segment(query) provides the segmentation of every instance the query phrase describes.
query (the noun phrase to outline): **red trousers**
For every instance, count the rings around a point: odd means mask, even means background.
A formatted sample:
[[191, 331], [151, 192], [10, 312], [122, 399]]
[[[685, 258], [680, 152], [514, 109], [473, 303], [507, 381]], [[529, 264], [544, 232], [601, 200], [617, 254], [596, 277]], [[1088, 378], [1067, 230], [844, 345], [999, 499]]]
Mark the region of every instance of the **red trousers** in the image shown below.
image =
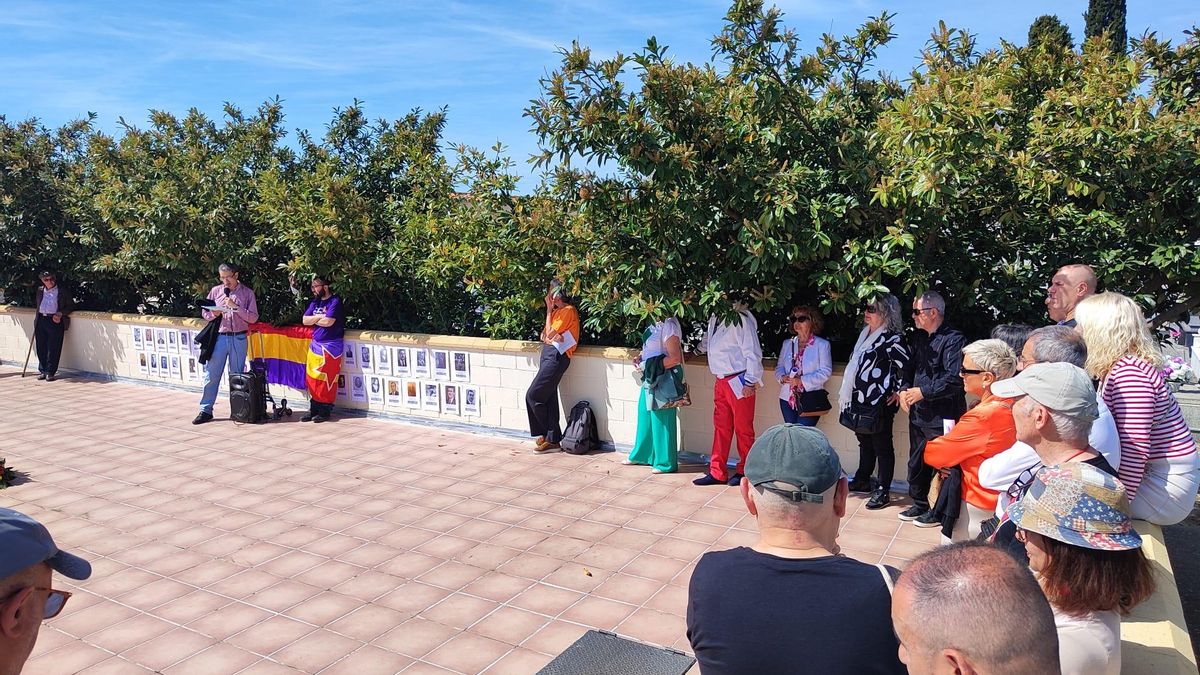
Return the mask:
[[[739, 456], [736, 473], [743, 474], [745, 462], [755, 438], [753, 423], [756, 400], [754, 394], [738, 399], [729, 385], [728, 380], [738, 377], [734, 375], [729, 378], [718, 378], [715, 383], [713, 395], [714, 405], [713, 421], [714, 425], [714, 436], [709, 469], [710, 475], [719, 480], [726, 481], [729, 477], [727, 465], [732, 439], [736, 432]], [[746, 393], [750, 394], [755, 390], [748, 386]]]

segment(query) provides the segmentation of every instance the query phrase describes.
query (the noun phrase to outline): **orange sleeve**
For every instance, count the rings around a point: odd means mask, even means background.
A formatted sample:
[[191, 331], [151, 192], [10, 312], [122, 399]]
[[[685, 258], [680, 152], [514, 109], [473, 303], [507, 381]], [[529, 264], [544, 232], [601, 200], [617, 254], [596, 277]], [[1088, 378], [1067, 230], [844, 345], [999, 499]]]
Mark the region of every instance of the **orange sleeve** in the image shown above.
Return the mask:
[[934, 468], [947, 468], [959, 465], [965, 460], [984, 451], [989, 437], [989, 428], [982, 416], [975, 410], [966, 412], [948, 434], [927, 441], [924, 452], [924, 463]]
[[574, 306], [568, 305], [554, 312], [551, 318], [551, 329], [560, 334], [570, 332], [576, 341], [576, 346], [569, 349], [565, 352], [568, 357], [572, 357], [577, 348], [580, 338], [580, 327], [579, 318], [577, 310]]

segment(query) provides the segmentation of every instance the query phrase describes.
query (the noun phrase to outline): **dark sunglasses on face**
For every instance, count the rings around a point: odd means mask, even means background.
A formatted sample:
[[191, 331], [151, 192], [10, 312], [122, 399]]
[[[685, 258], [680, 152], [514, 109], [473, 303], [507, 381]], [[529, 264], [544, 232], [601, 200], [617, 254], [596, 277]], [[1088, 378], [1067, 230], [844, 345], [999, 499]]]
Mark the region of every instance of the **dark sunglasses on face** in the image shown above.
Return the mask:
[[912, 311], [912, 316], [916, 317], [921, 315], [924, 312], [929, 311], [933, 311], [934, 308], [914, 308]]
[[810, 317], [806, 315], [793, 315], [790, 320], [794, 323], [802, 323], [810, 321]]
[[44, 587], [35, 587], [31, 587], [34, 592], [41, 591], [47, 591], [48, 595], [45, 602], [43, 610], [43, 619], [50, 619], [60, 614], [65, 605], [67, 600], [71, 597], [72, 593]]
[[960, 375], [964, 376], [967, 375], [978, 375], [987, 372], [986, 370], [976, 369], [960, 368]]
[[867, 313], [873, 313], [871, 314], [878, 313], [876, 309], [873, 305], [865, 304], [860, 306], [860, 311]]

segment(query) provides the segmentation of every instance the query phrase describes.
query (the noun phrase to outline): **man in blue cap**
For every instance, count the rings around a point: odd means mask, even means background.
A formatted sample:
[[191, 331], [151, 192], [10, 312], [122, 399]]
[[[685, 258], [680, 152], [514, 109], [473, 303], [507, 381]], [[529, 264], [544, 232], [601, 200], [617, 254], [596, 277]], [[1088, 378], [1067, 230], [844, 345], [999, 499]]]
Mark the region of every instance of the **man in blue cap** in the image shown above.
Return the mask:
[[58, 549], [46, 528], [35, 520], [15, 510], [0, 508], [0, 675], [15, 675], [20, 672], [35, 644], [42, 621], [60, 613], [71, 594], [51, 588], [52, 570], [75, 580], [86, 580], [91, 574], [91, 565], [80, 557]]
[[812, 427], [786, 424], [770, 428], [756, 440], [747, 458], [740, 489], [749, 512], [756, 517], [760, 537], [754, 546], [704, 554], [696, 565], [689, 587], [687, 634], [703, 675], [790, 675], [800, 672], [828, 675], [905, 674], [898, 656], [899, 643], [892, 629], [890, 585], [895, 571], [839, 555], [837, 540], [840, 519], [845, 515], [849, 487], [838, 457], [823, 433]]

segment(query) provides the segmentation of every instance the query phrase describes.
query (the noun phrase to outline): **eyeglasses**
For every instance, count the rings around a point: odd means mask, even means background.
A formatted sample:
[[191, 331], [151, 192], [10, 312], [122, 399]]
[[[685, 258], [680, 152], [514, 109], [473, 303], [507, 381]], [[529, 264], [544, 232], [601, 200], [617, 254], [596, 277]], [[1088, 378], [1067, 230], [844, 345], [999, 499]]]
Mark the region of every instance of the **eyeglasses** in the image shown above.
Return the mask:
[[794, 323], [802, 323], [810, 321], [810, 317], [806, 315], [793, 315], [790, 320]]
[[1017, 501], [1024, 495], [1037, 473], [1043, 466], [1039, 463], [1022, 471], [1006, 491], [1006, 496], [1013, 502]]
[[867, 313], [871, 313], [873, 314], [878, 312], [876, 308], [872, 305], [868, 304], [860, 305], [860, 311]]
[[960, 376], [971, 375], [978, 375], [987, 372], [986, 370], [961, 368], [960, 371]]
[[936, 308], [914, 308], [912, 311], [912, 316], [916, 317], [921, 315], [923, 312], [930, 311], [934, 311]]
[[[47, 587], [36, 587], [31, 587], [31, 591], [47, 591], [48, 595], [45, 602], [43, 610], [43, 619], [50, 619], [55, 617], [61, 613], [67, 601], [72, 595], [72, 593], [58, 590]], [[21, 592], [17, 590], [17, 595]], [[10, 599], [16, 595], [15, 593]]]

